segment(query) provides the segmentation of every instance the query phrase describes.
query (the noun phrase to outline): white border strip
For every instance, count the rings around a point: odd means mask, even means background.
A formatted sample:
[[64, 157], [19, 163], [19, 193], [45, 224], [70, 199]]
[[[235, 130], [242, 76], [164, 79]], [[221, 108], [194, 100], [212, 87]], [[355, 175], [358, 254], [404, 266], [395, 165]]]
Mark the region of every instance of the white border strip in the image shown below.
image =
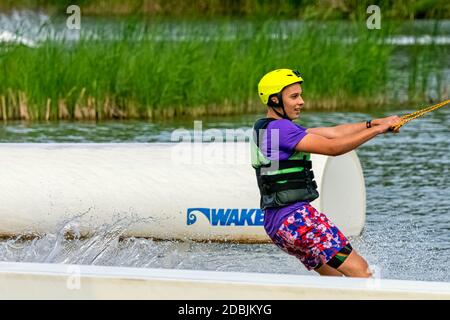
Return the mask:
[[0, 262], [0, 299], [190, 299], [264, 299], [450, 299], [450, 283], [442, 282], [411, 281], [379, 279], [364, 279], [257, 273], [226, 272], [170, 269], [154, 269], [119, 267], [74, 265], [9, 262]]

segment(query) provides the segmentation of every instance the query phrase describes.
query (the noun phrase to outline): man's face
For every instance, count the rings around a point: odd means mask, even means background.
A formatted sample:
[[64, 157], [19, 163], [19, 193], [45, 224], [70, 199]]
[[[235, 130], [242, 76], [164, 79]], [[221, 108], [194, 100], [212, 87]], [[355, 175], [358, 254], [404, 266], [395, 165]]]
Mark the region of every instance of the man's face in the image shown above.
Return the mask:
[[302, 92], [301, 85], [298, 83], [296, 83], [286, 87], [282, 92], [282, 97], [285, 111], [289, 119], [293, 120], [299, 118], [301, 109], [304, 103], [304, 101], [301, 96]]

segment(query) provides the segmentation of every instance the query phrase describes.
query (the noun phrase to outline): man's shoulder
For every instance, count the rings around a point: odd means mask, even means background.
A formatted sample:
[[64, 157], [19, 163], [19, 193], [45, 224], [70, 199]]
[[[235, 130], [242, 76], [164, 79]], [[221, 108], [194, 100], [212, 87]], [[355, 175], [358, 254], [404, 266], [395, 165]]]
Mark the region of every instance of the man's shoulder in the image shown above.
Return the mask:
[[294, 130], [307, 130], [298, 124], [290, 120], [286, 119], [276, 119], [276, 120], [271, 122], [270, 125], [270, 127], [275, 129]]

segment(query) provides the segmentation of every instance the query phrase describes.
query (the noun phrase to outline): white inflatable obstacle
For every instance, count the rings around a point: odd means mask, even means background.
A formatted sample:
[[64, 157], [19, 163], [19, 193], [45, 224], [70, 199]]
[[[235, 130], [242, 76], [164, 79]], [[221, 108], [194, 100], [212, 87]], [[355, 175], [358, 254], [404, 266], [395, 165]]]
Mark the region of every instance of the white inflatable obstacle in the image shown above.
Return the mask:
[[[76, 224], [75, 229], [83, 234], [91, 232], [102, 225], [114, 222], [118, 217], [131, 216], [142, 220], [127, 227], [123, 236], [150, 237], [161, 239], [181, 239], [246, 242], [270, 242], [263, 227], [263, 213], [259, 208], [259, 194], [254, 171], [250, 164], [250, 147], [248, 143], [237, 143], [195, 143], [47, 144], [0, 144], [0, 236], [9, 236], [27, 233], [40, 233], [55, 232], [63, 222], [77, 215], [82, 216], [71, 222]], [[321, 196], [311, 204], [326, 214], [348, 236], [361, 234], [365, 219], [365, 191], [364, 180], [360, 164], [355, 151], [338, 157], [312, 155], [313, 168]]]

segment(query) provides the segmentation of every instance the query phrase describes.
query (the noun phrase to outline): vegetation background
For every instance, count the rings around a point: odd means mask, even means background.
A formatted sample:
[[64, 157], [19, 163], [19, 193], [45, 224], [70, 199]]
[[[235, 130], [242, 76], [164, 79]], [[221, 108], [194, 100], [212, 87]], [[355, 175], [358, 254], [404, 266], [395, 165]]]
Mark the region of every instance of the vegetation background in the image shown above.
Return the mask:
[[[362, 109], [377, 106], [433, 103], [447, 98], [450, 90], [449, 81], [449, 32], [450, 2], [441, 0], [395, 1], [294, 0], [280, 1], [256, 0], [204, 0], [184, 1], [166, 0], [82, 1], [0, 0], [0, 10], [4, 16], [30, 11], [49, 17], [42, 25], [33, 25], [35, 45], [31, 46], [11, 42], [0, 42], [0, 118], [32, 120], [87, 119], [149, 119], [185, 116], [242, 114], [260, 111], [261, 106], [256, 93], [257, 81], [269, 70], [282, 67], [296, 68], [303, 74], [305, 99], [311, 109], [332, 110]], [[381, 30], [371, 30], [366, 27], [367, 7], [372, 3], [380, 6], [382, 21]], [[81, 7], [81, 30], [66, 30], [67, 7], [73, 3]], [[16, 37], [27, 37], [28, 31], [24, 25], [12, 31]], [[405, 45], [398, 45], [409, 37], [414, 41]], [[8, 29], [3, 25], [0, 32]]]

